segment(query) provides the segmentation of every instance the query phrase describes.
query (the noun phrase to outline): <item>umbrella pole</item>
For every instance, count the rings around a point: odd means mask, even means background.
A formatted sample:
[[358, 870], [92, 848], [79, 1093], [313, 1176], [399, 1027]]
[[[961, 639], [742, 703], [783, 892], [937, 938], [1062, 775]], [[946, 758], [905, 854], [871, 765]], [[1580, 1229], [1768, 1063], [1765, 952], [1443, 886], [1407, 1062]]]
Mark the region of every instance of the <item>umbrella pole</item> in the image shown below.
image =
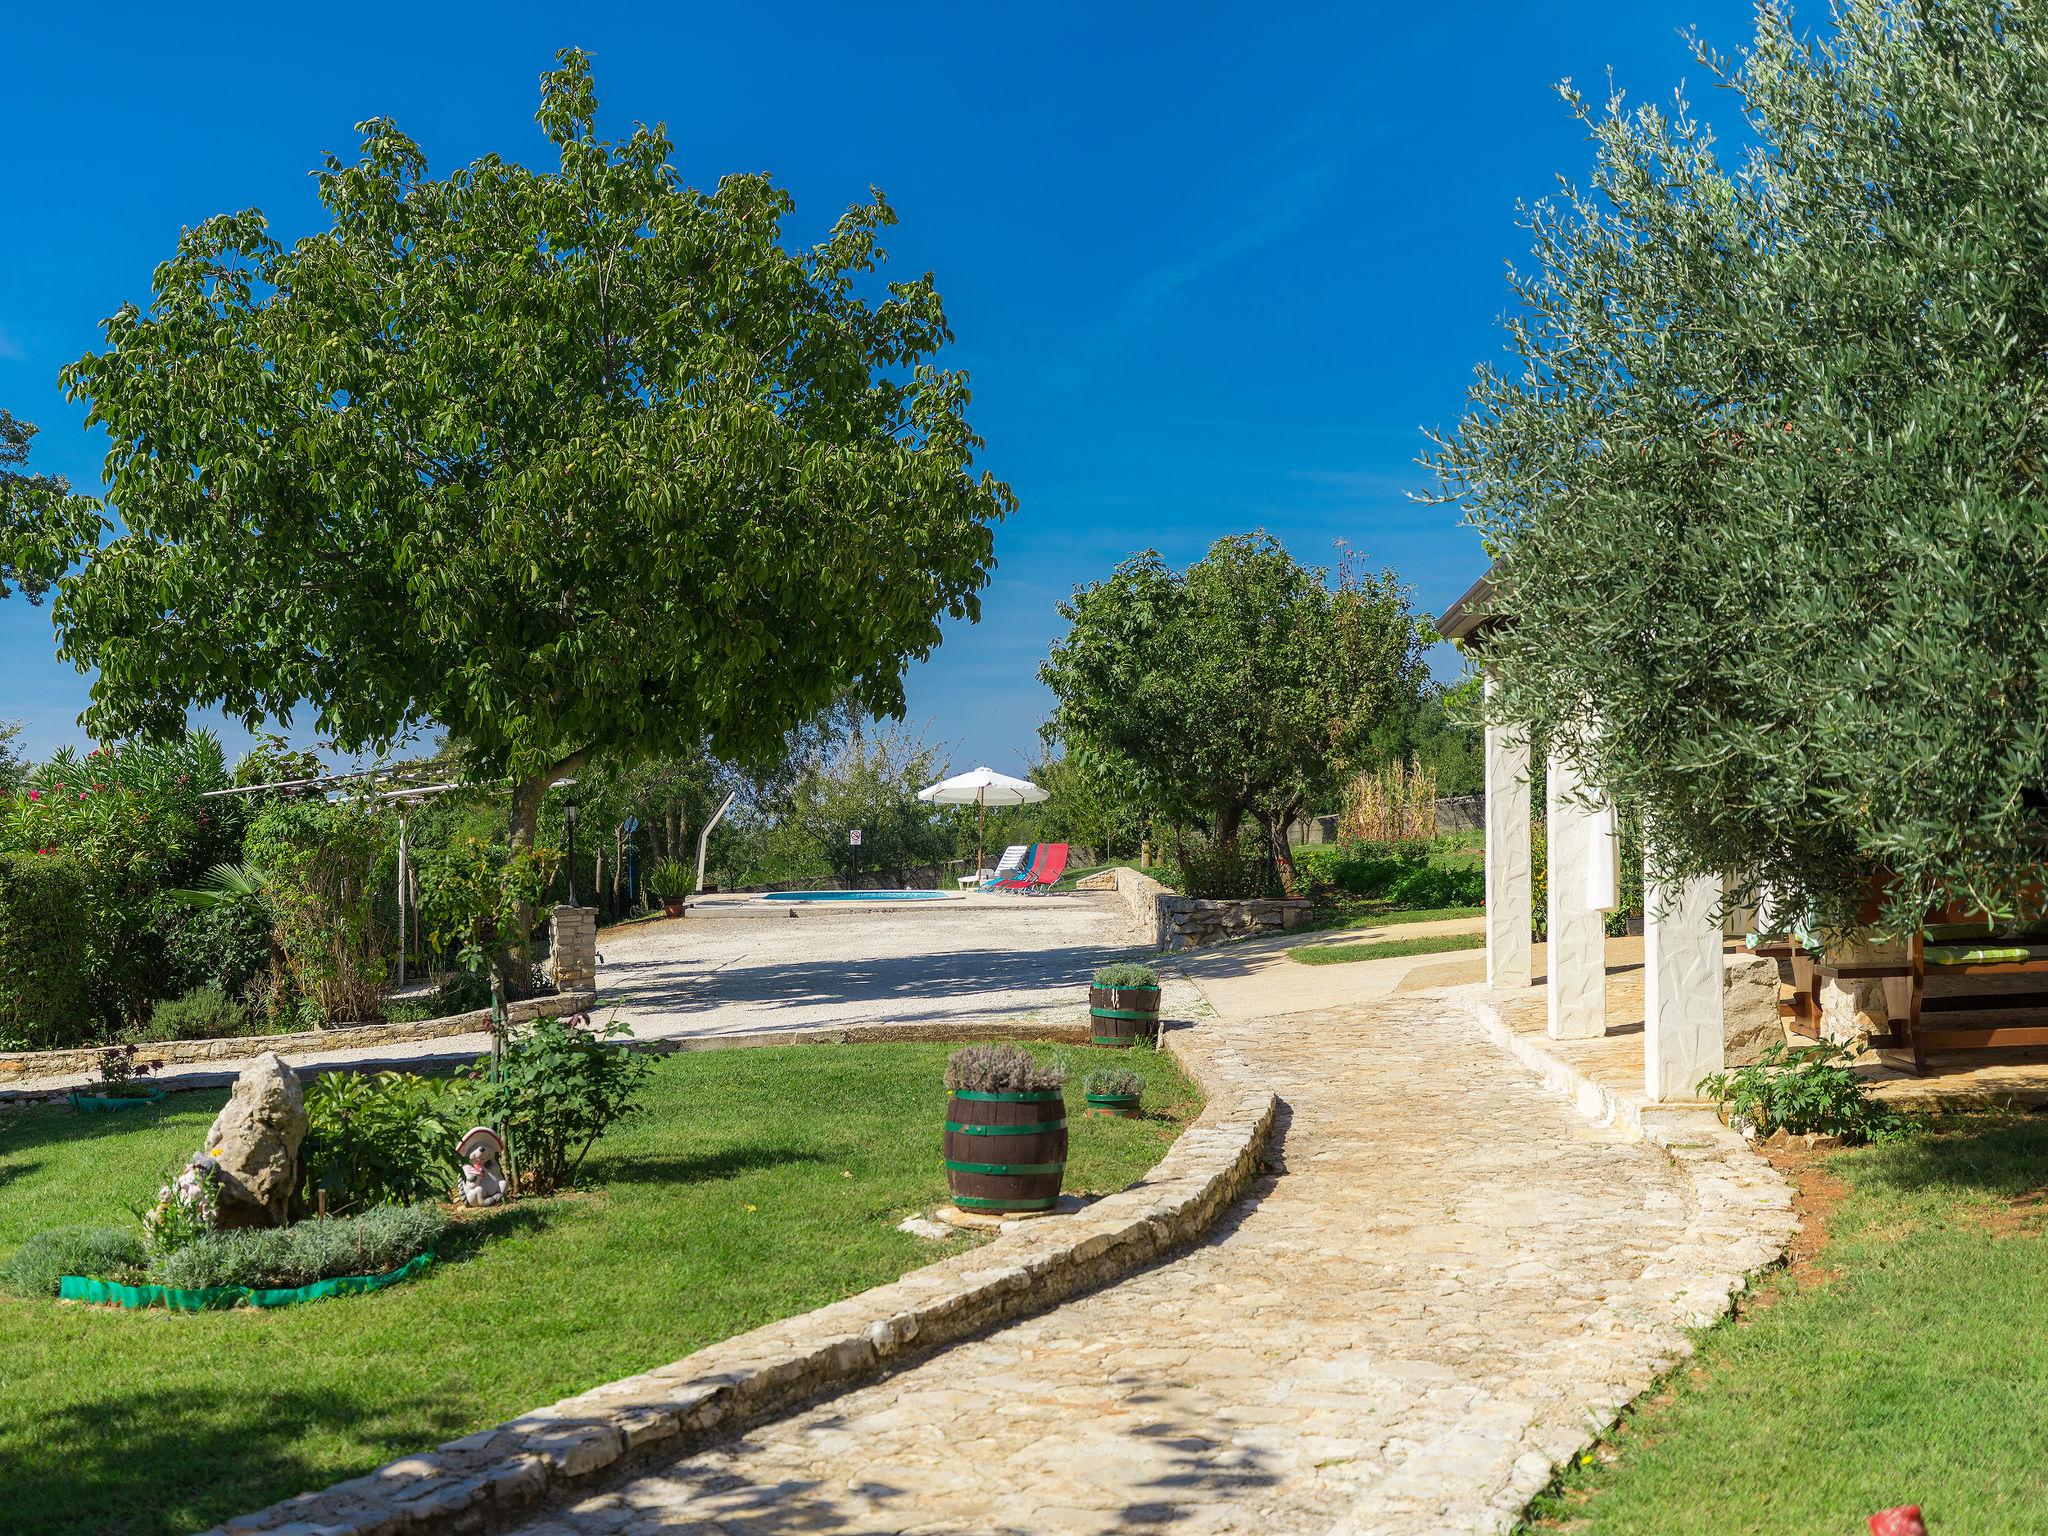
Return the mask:
[[976, 869], [978, 884], [981, 872], [985, 867], [984, 854], [986, 805], [985, 800], [985, 787], [978, 790], [979, 819], [978, 824]]

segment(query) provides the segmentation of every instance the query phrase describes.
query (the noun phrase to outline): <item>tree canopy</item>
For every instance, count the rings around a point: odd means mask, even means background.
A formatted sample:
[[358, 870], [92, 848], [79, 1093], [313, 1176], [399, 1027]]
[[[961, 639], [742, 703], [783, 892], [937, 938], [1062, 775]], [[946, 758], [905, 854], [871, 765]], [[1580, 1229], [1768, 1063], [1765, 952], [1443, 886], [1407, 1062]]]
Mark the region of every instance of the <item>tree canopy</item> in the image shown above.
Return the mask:
[[363, 123], [357, 163], [327, 157], [317, 185], [330, 227], [284, 247], [253, 209], [188, 229], [155, 275], [149, 307], [125, 306], [106, 325], [106, 345], [65, 370], [66, 385], [112, 437], [105, 478], [126, 530], [62, 587], [55, 609], [64, 656], [98, 672], [85, 722], [99, 734], [176, 729], [190, 704], [211, 704], [252, 725], [312, 703], [321, 730], [346, 750], [381, 749], [431, 721], [463, 741], [480, 769], [514, 777], [514, 836], [530, 838], [545, 785], [592, 749], [772, 757], [788, 731], [845, 695], [877, 713], [901, 713], [903, 665], [937, 645], [942, 617], [974, 619], [992, 564], [992, 524], [1014, 505], [1009, 488], [976, 468], [965, 376], [933, 362], [952, 337], [931, 275], [880, 285], [881, 235], [896, 217], [881, 195], [846, 212], [815, 247], [786, 249], [780, 229], [793, 204], [765, 175], [731, 175], [705, 193], [683, 184], [660, 126], [601, 140], [588, 61], [571, 50], [544, 79], [538, 121], [560, 162], [539, 172], [491, 155], [434, 180], [418, 147], [386, 119]]
[[95, 543], [100, 522], [90, 500], [73, 494], [64, 476], [28, 471], [30, 444], [39, 429], [0, 408], [0, 599], [18, 590], [33, 604], [41, 602], [52, 582]]
[[1151, 799], [1168, 813], [1210, 821], [1219, 842], [1231, 843], [1248, 815], [1262, 826], [1274, 856], [1286, 861], [1285, 828], [1315, 797], [1330, 796], [1387, 712], [1413, 702], [1422, 681], [1421, 642], [1404, 590], [1391, 571], [1361, 576], [1346, 563], [1333, 586], [1327, 571], [1300, 565], [1273, 537], [1260, 533], [1220, 539], [1200, 561], [1176, 573], [1152, 550], [1123, 561], [1105, 581], [1080, 587], [1059, 611], [1071, 626], [1039, 670], [1058, 700], [1055, 725], [1069, 752], [1094, 768], [1144, 785]]
[[1513, 280], [1509, 370], [1480, 369], [1467, 416], [1435, 453], [1443, 497], [1466, 502], [1494, 557], [1501, 629], [1485, 642], [1502, 718], [1527, 720], [1646, 818], [1653, 856], [1667, 875], [1720, 873], [1811, 902], [1824, 921], [1848, 923], [1866, 892], [1888, 882], [1886, 926], [1911, 926], [1933, 905], [2039, 909], [2048, 822], [2048, 272], [2041, 259], [2048, 212], [2048, 10], [2015, 0], [1842, 0], [1831, 33], [1803, 40], [1779, 10], [1763, 7], [1753, 48], [1734, 61], [1697, 49], [1741, 111], [1754, 146], [1729, 163], [1687, 107], [1595, 110], [1564, 88], [1599, 149], [1593, 180], [1529, 211], [1535, 260]]

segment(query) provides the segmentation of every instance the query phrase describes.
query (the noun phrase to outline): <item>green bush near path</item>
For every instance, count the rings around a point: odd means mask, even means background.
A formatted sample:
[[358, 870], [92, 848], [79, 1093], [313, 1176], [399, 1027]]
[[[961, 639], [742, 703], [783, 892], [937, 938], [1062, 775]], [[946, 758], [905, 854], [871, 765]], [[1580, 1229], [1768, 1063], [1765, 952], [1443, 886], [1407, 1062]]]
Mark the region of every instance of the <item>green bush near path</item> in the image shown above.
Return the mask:
[[[904, 1043], [679, 1053], [655, 1061], [640, 1117], [607, 1133], [589, 1155], [575, 1192], [463, 1216], [436, 1247], [440, 1258], [422, 1277], [373, 1296], [315, 1302], [274, 1312], [136, 1313], [0, 1296], [0, 1523], [10, 1536], [174, 1536], [333, 1482], [774, 1320], [856, 1293], [979, 1240], [933, 1244], [895, 1230], [896, 1221], [945, 1198], [940, 1148], [947, 1044]], [[121, 1117], [39, 1108], [0, 1115], [0, 1267], [34, 1231], [80, 1225], [134, 1231], [128, 1202], [147, 1195], [196, 1144], [225, 1095], [193, 1092]], [[1084, 1118], [1074, 1090], [1067, 1189], [1100, 1193], [1127, 1186], [1152, 1166], [1199, 1107], [1199, 1095], [1170, 1057], [1157, 1051], [1038, 1047], [1067, 1061], [1076, 1079], [1099, 1067], [1129, 1067], [1145, 1076], [1145, 1119]]]
[[2043, 1527], [2042, 1468], [2048, 1464], [2048, 1331], [2042, 1327], [2041, 1276], [2048, 1271], [2048, 1209], [2040, 1201], [2048, 1158], [2048, 1127], [2039, 1116], [1977, 1115], [1947, 1118], [1926, 1134], [1825, 1157], [1820, 1174], [1847, 1187], [1825, 1217], [1826, 1242], [1814, 1256], [1766, 1278], [1740, 1318], [1708, 1329], [1694, 1358], [1535, 1504], [1522, 1531], [1598, 1536], [1798, 1536], [1862, 1530], [1870, 1512], [1904, 1503], [1922, 1504], [1930, 1531], [1985, 1536], [2035, 1536]]
[[1291, 959], [1304, 964], [1321, 965], [1436, 953], [1445, 953], [1483, 948], [1486, 940], [1484, 934], [1451, 934], [1354, 944], [1305, 945], [1288, 950]]

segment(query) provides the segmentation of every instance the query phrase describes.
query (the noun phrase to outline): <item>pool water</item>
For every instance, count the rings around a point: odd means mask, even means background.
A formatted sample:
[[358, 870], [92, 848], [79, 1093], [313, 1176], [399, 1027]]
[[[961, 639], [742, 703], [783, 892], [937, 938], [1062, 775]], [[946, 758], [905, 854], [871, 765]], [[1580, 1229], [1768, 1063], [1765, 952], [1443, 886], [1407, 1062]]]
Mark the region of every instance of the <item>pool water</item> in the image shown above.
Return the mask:
[[776, 892], [764, 893], [759, 899], [778, 902], [864, 902], [946, 899], [947, 893], [938, 890], [916, 889], [879, 889], [875, 890], [832, 890]]

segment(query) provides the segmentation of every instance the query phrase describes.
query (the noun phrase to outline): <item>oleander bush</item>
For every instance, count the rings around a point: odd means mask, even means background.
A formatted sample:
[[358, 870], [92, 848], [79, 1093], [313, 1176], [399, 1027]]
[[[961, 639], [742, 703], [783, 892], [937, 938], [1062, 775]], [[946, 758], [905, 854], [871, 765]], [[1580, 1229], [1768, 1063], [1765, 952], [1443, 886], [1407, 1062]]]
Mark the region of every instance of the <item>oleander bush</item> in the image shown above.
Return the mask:
[[0, 852], [0, 1048], [27, 1049], [59, 1047], [90, 1039], [96, 1025], [89, 982], [91, 945], [84, 872], [74, 860], [63, 855]]
[[448, 1216], [436, 1205], [380, 1205], [356, 1215], [304, 1220], [283, 1228], [207, 1232], [154, 1262], [150, 1277], [163, 1285], [189, 1289], [225, 1286], [284, 1288], [308, 1285], [327, 1278], [388, 1273], [431, 1248], [448, 1226]]
[[950, 1056], [945, 1075], [945, 1085], [950, 1091], [983, 1092], [1037, 1092], [1057, 1090], [1065, 1084], [1066, 1070], [1062, 1062], [1043, 1062], [1022, 1047], [1009, 1044], [966, 1046]]
[[67, 1274], [109, 1278], [138, 1279], [147, 1259], [142, 1245], [133, 1232], [94, 1226], [66, 1226], [38, 1232], [28, 1238], [0, 1269], [0, 1287], [21, 1298], [52, 1297], [58, 1294], [60, 1277]]

